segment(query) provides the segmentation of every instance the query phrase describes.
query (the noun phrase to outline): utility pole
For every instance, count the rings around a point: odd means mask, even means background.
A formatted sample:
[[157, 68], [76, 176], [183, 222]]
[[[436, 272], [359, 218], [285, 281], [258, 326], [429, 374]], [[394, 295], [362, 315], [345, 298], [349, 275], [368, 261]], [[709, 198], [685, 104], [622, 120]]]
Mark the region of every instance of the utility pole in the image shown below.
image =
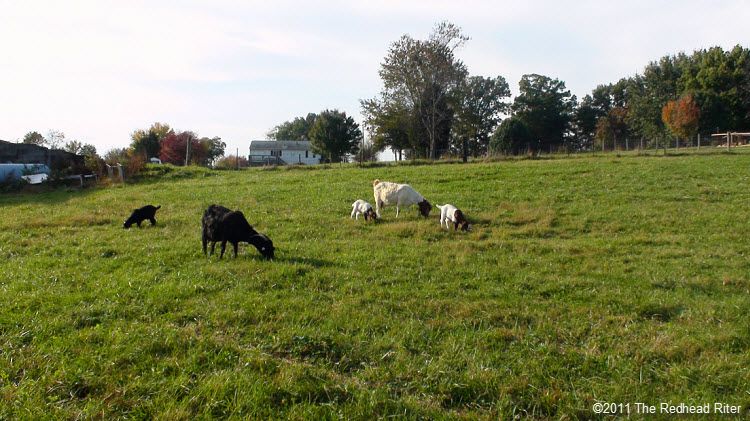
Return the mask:
[[362, 144], [359, 148], [359, 165], [361, 168], [365, 159], [365, 130], [364, 132], [365, 125], [366, 124], [362, 123]]
[[186, 149], [185, 166], [188, 166], [189, 164], [190, 145], [191, 141], [190, 136], [187, 136], [188, 138], [186, 142]]

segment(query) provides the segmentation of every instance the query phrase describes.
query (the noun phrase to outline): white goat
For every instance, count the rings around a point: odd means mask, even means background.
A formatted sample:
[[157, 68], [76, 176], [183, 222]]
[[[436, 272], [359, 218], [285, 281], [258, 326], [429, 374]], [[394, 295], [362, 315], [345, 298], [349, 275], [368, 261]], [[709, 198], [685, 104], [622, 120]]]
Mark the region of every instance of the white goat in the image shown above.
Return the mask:
[[352, 218], [358, 219], [360, 214], [364, 215], [365, 222], [370, 219], [374, 220], [376, 219], [376, 215], [371, 205], [367, 202], [361, 199], [354, 201], [352, 205], [351, 219]]
[[380, 210], [387, 205], [396, 205], [396, 217], [398, 217], [400, 207], [407, 207], [415, 204], [419, 206], [419, 210], [422, 216], [426, 218], [430, 213], [432, 206], [424, 197], [410, 186], [406, 184], [400, 184], [389, 182], [382, 182], [377, 179], [373, 181], [373, 189], [376, 206], [376, 214], [379, 219], [381, 217]]
[[454, 225], [454, 230], [458, 230], [459, 225], [463, 231], [470, 231], [471, 227], [461, 210], [451, 204], [446, 204], [444, 205], [435, 205], [440, 209], [441, 213], [440, 220], [441, 227], [445, 226], [446, 229], [449, 229], [449, 222], [452, 222]]

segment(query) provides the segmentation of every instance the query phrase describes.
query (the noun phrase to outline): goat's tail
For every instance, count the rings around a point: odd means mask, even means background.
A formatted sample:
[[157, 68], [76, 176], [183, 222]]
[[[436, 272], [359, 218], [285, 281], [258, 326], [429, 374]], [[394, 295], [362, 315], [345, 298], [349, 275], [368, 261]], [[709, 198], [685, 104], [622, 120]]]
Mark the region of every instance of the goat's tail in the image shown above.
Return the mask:
[[376, 179], [372, 181], [373, 186], [374, 186], [380, 183], [381, 181], [378, 179]]
[[156, 210], [157, 208], [157, 210], [161, 208], [160, 204], [159, 206], [158, 204], [155, 208]]

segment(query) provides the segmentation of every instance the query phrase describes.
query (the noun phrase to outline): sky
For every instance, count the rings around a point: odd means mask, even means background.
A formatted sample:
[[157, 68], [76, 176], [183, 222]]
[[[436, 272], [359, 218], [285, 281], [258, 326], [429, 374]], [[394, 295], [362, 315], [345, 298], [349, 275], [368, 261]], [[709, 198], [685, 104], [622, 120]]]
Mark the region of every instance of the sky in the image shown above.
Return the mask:
[[437, 22], [448, 20], [457, 25], [471, 38], [457, 53], [472, 75], [506, 78], [515, 96], [522, 74], [536, 73], [559, 79], [580, 99], [597, 86], [640, 73], [648, 63], [663, 56], [715, 46], [729, 49], [738, 44], [750, 48], [750, 2], [744, 0], [622, 1], [485, 1], [401, 0], [357, 1], [241, 1], [237, 0], [191, 1], [22, 1], [0, 0], [0, 140], [20, 141], [27, 132], [63, 131], [67, 139], [93, 144], [101, 154], [112, 148], [129, 146], [132, 131], [147, 128], [154, 122], [166, 123], [176, 130], [192, 130], [200, 136], [221, 137], [227, 144], [227, 154], [246, 154], [250, 140], [263, 139], [276, 124], [313, 112], [336, 108], [362, 123], [360, 100], [376, 97], [383, 86], [377, 72], [390, 44], [404, 34], [424, 40]]

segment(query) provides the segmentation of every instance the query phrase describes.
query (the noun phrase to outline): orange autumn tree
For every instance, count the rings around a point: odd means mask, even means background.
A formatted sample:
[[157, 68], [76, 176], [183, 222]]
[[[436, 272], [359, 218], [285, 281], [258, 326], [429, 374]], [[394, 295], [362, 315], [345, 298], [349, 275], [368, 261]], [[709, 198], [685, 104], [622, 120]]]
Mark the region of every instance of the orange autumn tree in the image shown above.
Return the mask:
[[662, 120], [667, 127], [673, 134], [679, 138], [687, 139], [692, 137], [697, 133], [699, 122], [700, 110], [691, 94], [685, 94], [677, 100], [668, 102], [662, 109]]

